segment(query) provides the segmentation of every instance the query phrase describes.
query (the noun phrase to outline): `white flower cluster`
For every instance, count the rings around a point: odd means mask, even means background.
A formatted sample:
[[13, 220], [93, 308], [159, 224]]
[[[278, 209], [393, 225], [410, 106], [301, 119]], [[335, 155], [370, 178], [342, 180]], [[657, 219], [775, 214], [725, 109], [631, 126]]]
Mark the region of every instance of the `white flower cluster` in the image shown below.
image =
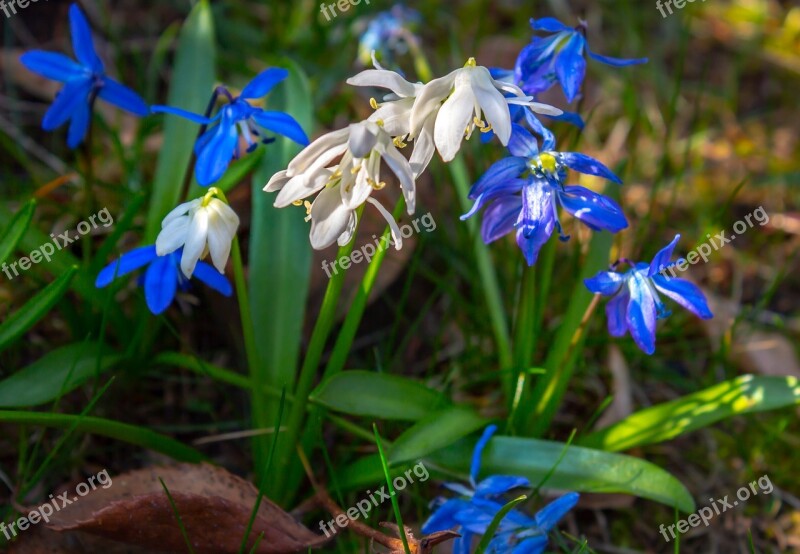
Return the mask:
[[[396, 72], [382, 68], [373, 58], [375, 69], [366, 70], [347, 80], [348, 85], [383, 88], [390, 90], [381, 103], [370, 101], [375, 112], [366, 120], [326, 134], [311, 143], [290, 162], [286, 170], [276, 173], [263, 189], [268, 192], [279, 191], [274, 205], [280, 208], [292, 205], [305, 205], [311, 222], [310, 241], [314, 249], [323, 249], [336, 242], [342, 246], [351, 240], [356, 227], [356, 210], [367, 201], [376, 206], [390, 225], [398, 248], [402, 245], [397, 225], [390, 213], [371, 197], [371, 192], [386, 186], [379, 176], [383, 160], [400, 182], [409, 215], [414, 213], [416, 201], [415, 180], [425, 170], [436, 150], [445, 162], [451, 161], [459, 151], [462, 141], [469, 138], [476, 127], [483, 132], [493, 130], [502, 144], [507, 145], [511, 135], [510, 104], [524, 105], [541, 114], [560, 115], [562, 110], [536, 102], [515, 85], [493, 79], [486, 67], [478, 66], [473, 57], [461, 68], [426, 84], [409, 82]], [[413, 150], [408, 160], [399, 151], [413, 140]], [[315, 194], [313, 202], [305, 200]]]

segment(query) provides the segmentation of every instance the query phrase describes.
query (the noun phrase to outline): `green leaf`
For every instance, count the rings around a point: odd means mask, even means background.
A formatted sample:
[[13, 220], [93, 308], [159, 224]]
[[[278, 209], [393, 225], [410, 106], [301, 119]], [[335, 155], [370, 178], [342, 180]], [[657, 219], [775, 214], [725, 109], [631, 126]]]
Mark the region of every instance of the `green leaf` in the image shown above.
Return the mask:
[[12, 343], [40, 320], [61, 298], [67, 290], [73, 277], [77, 271], [77, 267], [72, 267], [44, 289], [32, 298], [16, 312], [6, 319], [0, 326], [0, 352], [9, 347]]
[[438, 408], [446, 406], [449, 402], [442, 394], [408, 378], [387, 374], [356, 370], [341, 372], [324, 381], [310, 395], [311, 400], [331, 410], [354, 415], [383, 419], [416, 421], [423, 418]]
[[415, 461], [458, 440], [487, 425], [489, 421], [475, 413], [472, 409], [462, 406], [453, 406], [434, 412], [425, 417], [399, 436], [390, 450], [388, 459], [391, 464], [396, 464], [407, 461]]
[[[215, 64], [216, 54], [213, 16], [208, 0], [199, 0], [192, 9], [180, 32], [167, 103], [171, 106], [202, 114], [206, 108], [214, 87], [216, 76]], [[177, 205], [180, 199], [199, 128], [197, 124], [174, 115], [164, 115], [164, 130], [163, 141], [156, 167], [145, 235], [145, 243], [154, 241], [164, 216]]]
[[106, 419], [81, 415], [59, 414], [25, 411], [12, 411], [0, 410], [0, 422], [16, 425], [30, 425], [64, 429], [74, 428], [78, 432], [100, 435], [162, 453], [178, 461], [197, 463], [208, 460], [205, 456], [196, 450], [173, 439], [145, 428]]
[[[695, 504], [688, 490], [672, 475], [650, 462], [634, 457], [576, 446], [569, 446], [564, 454], [564, 443], [536, 439], [502, 436], [494, 436], [482, 455], [481, 474], [486, 475], [518, 475], [526, 477], [533, 483], [541, 481], [557, 466], [548, 478], [547, 486], [551, 488], [584, 492], [603, 492], [626, 493], [653, 500], [688, 513], [694, 511]], [[475, 441], [464, 440], [429, 457], [438, 465], [467, 474]]]
[[505, 516], [515, 507], [529, 498], [525, 495], [522, 495], [517, 498], [507, 503], [497, 512], [481, 538], [475, 550], [475, 554], [483, 554], [486, 550]]
[[[252, 223], [248, 251], [249, 279], [248, 291], [259, 367], [250, 369], [256, 390], [266, 386], [289, 391], [295, 390], [310, 278], [312, 251], [308, 238], [309, 226], [304, 219], [304, 210], [294, 207], [279, 209], [274, 207], [275, 195], [264, 192], [263, 188], [273, 174], [284, 169], [302, 147], [283, 137], [278, 137], [275, 143], [265, 146], [269, 151], [254, 174], [252, 182]], [[310, 136], [311, 131], [313, 102], [307, 78], [300, 67], [288, 59], [282, 59], [276, 64], [289, 70], [289, 77], [276, 87], [266, 100], [266, 109], [283, 111], [294, 117]], [[253, 422], [256, 427], [269, 427], [277, 420], [278, 402], [269, 402], [262, 394], [252, 395]], [[255, 441], [256, 467], [263, 467], [269, 446], [268, 436], [260, 436]], [[279, 469], [284, 457], [283, 445], [279, 445], [276, 460]]]
[[626, 450], [634, 447], [663, 442], [684, 434], [710, 425], [733, 416], [783, 408], [800, 404], [800, 383], [796, 377], [764, 377], [744, 375], [672, 401], [660, 404], [640, 411], [604, 429], [585, 436], [578, 440], [578, 444], [610, 451]]
[[32, 198], [16, 213], [0, 234], [0, 265], [7, 260], [9, 255], [11, 255], [23, 237], [29, 226], [35, 211], [36, 201]]
[[73, 390], [101, 372], [106, 371], [119, 361], [121, 355], [113, 353], [107, 348], [96, 343], [82, 343], [68, 345], [52, 351], [33, 363], [0, 382], [0, 407], [12, 408], [36, 406], [53, 400]]

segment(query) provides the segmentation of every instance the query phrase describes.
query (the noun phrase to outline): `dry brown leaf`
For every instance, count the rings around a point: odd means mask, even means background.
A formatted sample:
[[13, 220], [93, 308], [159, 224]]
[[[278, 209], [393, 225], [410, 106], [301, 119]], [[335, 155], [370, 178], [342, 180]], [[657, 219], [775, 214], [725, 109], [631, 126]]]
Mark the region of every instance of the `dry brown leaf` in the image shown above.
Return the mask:
[[[186, 552], [187, 548], [169, 501], [159, 480], [163, 480], [173, 499], [193, 548], [198, 554], [238, 553], [258, 492], [252, 484], [220, 468], [207, 464], [198, 465], [182, 464], [177, 466], [147, 468], [115, 477], [108, 488], [100, 487], [55, 513], [47, 527], [53, 530], [72, 534], [79, 531], [143, 548], [151, 552]], [[312, 532], [267, 498], [263, 498], [251, 531], [247, 549], [251, 548], [260, 533], [264, 535], [255, 552], [265, 554], [302, 552], [325, 543], [328, 539]], [[16, 552], [39, 552], [20, 549]]]
[[622, 353], [616, 345], [612, 344], [609, 346], [608, 359], [608, 367], [612, 376], [612, 380], [613, 400], [608, 408], [597, 421], [595, 428], [601, 429], [619, 421], [631, 414], [633, 410], [632, 387], [630, 373], [629, 369]]

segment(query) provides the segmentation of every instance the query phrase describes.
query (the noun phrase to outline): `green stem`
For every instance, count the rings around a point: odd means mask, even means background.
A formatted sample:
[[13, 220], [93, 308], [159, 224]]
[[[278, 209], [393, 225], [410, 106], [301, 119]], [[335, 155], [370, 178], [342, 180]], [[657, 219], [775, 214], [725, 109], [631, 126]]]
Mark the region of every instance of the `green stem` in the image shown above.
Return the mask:
[[[531, 364], [536, 342], [535, 330], [537, 325], [536, 268], [524, 264], [519, 297], [514, 325], [514, 339], [513, 348], [515, 379], [517, 390], [516, 396], [520, 394], [524, 396], [528, 394], [528, 374], [527, 370]], [[522, 423], [520, 412], [515, 409], [509, 421], [510, 432], [515, 435]], [[516, 407], [519, 402], [513, 402]], [[523, 399], [522, 404], [526, 404]]]
[[[85, 204], [84, 208], [85, 212], [84, 217], [88, 217], [94, 213], [94, 178], [93, 155], [92, 147], [93, 143], [93, 128], [94, 126], [90, 120], [84, 145], [85, 171], [84, 177], [85, 191]], [[86, 236], [81, 241], [82, 254], [85, 266], [87, 267], [91, 264], [92, 248], [90, 237]]]
[[[513, 366], [513, 360], [508, 325], [505, 314], [500, 288], [487, 245], [482, 241], [476, 219], [471, 219], [466, 222], [473, 239], [473, 250], [487, 308], [497, 347], [504, 390], [506, 397], [510, 401], [513, 391], [514, 374], [510, 370]], [[453, 179], [462, 209], [465, 213], [470, 208], [468, 196], [469, 188], [469, 180], [467, 170], [463, 158], [459, 155], [448, 166]]]

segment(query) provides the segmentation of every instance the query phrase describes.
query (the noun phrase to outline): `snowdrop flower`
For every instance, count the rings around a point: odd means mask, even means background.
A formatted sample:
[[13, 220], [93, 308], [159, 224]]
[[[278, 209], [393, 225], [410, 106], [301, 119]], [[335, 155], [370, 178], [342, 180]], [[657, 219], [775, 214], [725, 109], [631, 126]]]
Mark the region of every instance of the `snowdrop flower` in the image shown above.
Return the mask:
[[594, 293], [613, 297], [606, 306], [609, 333], [615, 337], [622, 337], [629, 331], [638, 347], [646, 353], [652, 355], [655, 351], [656, 321], [670, 316], [670, 312], [662, 302], [659, 293], [669, 297], [683, 307], [702, 319], [711, 319], [713, 315], [701, 290], [688, 280], [666, 276], [665, 272], [678, 262], [669, 262], [680, 235], [676, 235], [672, 242], [658, 252], [650, 264], [642, 262], [636, 263], [626, 260], [619, 260], [630, 265], [631, 269], [622, 274], [615, 271], [602, 271], [593, 277], [585, 280], [586, 287]]
[[[437, 109], [433, 136], [436, 147], [445, 163], [451, 161], [460, 149], [462, 138], [469, 138], [476, 126], [483, 132], [493, 130], [503, 145], [507, 145], [511, 135], [511, 117], [508, 104], [528, 105], [534, 112], [552, 115], [560, 115], [562, 111], [551, 106], [534, 101], [515, 85], [493, 79], [488, 69], [477, 65], [474, 58], [470, 58], [465, 66], [426, 84], [417, 96], [411, 114], [411, 138], [418, 136], [422, 131], [429, 116]], [[513, 96], [506, 98], [503, 92], [509, 92]]]
[[[220, 273], [224, 273], [232, 242], [239, 224], [239, 218], [225, 201], [223, 193], [213, 186], [204, 197], [185, 202], [174, 209], [162, 220], [162, 229], [156, 240], [156, 249], [159, 257], [183, 248], [180, 264], [181, 270], [187, 278], [191, 277], [199, 260], [210, 253], [213, 264]], [[221, 196], [223, 201], [214, 196]]]
[[[293, 159], [286, 170], [276, 173], [263, 189], [268, 192], [280, 191], [273, 205], [279, 208], [305, 203], [312, 225], [310, 235], [312, 246], [316, 249], [322, 249], [334, 243], [346, 244], [352, 237], [356, 221], [355, 209], [368, 201], [378, 208], [392, 227], [397, 247], [401, 246], [399, 228], [389, 212], [369, 195], [374, 191], [386, 186], [380, 178], [381, 160], [385, 161], [400, 182], [409, 215], [415, 211], [415, 189], [414, 174], [409, 163], [398, 150], [392, 138], [383, 127], [381, 121], [367, 120], [324, 135], [316, 140]], [[303, 200], [319, 192], [313, 203]], [[338, 164], [333, 163], [339, 158]]]

